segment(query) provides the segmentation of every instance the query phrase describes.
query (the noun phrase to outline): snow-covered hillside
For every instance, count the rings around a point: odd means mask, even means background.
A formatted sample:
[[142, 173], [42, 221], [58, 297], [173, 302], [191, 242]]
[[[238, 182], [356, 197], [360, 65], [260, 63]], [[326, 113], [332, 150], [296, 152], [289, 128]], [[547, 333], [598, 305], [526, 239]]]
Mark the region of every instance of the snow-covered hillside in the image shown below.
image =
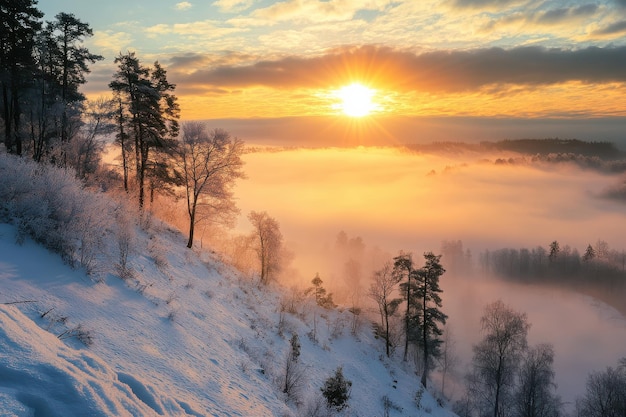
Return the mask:
[[[431, 395], [424, 393], [419, 410], [414, 400], [420, 383], [409, 365], [383, 358], [380, 342], [371, 337], [371, 328], [366, 322], [356, 336], [350, 335], [350, 312], [317, 310], [309, 300], [295, 303], [295, 313], [281, 312], [280, 306], [289, 302], [290, 292], [277, 286], [262, 288], [243, 278], [213, 255], [199, 254], [185, 248], [184, 237], [154, 221], [149, 232], [138, 231], [135, 244], [136, 250], [128, 263], [135, 274], [126, 280], [116, 277], [113, 262], [109, 271], [98, 271], [103, 278], [97, 283], [80, 270], [71, 269], [56, 255], [29, 240], [17, 246], [15, 227], [3, 223], [0, 227], [0, 416], [294, 416], [323, 415], [320, 387], [339, 365], [352, 383], [349, 407], [341, 413], [346, 416], [385, 416], [384, 397], [390, 416], [453, 416], [450, 412], [439, 408]], [[290, 337], [297, 333], [302, 346], [299, 360], [304, 368], [303, 388], [296, 399], [286, 399], [281, 388]], [[306, 335], [312, 331], [314, 313], [317, 318], [316, 342]]]

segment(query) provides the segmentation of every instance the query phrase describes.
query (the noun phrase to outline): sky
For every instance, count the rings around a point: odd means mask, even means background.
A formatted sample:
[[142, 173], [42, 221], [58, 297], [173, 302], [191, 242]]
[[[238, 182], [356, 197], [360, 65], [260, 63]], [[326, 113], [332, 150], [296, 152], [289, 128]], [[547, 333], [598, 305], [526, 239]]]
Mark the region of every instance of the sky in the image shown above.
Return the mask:
[[[211, 120], [246, 140], [306, 144], [319, 139], [319, 128], [333, 126], [332, 137], [353, 144], [384, 144], [412, 141], [519, 138], [524, 137], [564, 137], [591, 140], [619, 140], [626, 125], [626, 0], [297, 0], [121, 1], [40, 0], [39, 7], [49, 20], [60, 11], [71, 13], [91, 25], [95, 35], [86, 42], [91, 51], [106, 57], [94, 66], [84, 90], [90, 97], [108, 94], [107, 85], [115, 70], [114, 59], [120, 52], [135, 51], [145, 65], [157, 60], [168, 69], [169, 80], [176, 83], [183, 119]], [[354, 118], [342, 113], [340, 88], [356, 82], [370, 89], [373, 105], [366, 117]]]

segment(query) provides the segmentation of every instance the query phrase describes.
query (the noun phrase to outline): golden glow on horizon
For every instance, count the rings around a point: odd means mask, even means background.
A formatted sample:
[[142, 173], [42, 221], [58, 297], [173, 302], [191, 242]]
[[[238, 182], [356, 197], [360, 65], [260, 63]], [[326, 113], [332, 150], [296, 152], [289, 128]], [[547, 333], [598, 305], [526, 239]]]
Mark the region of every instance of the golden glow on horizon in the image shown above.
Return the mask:
[[[508, 89], [493, 90], [487, 88], [473, 92], [435, 93], [381, 89], [371, 89], [374, 93], [371, 100], [374, 106], [369, 115], [420, 117], [438, 116], [536, 118], [565, 117], [573, 115], [580, 117], [626, 117], [626, 111], [623, 105], [625, 83], [614, 83], [600, 86], [576, 82], [569, 82], [537, 89], [523, 89], [512, 87]], [[193, 120], [231, 118], [265, 118], [331, 116], [339, 116], [359, 123], [372, 117], [349, 117], [344, 113], [342, 99], [338, 96], [340, 89], [294, 89], [282, 90], [263, 87], [249, 87], [244, 89], [224, 92], [208, 92], [202, 93], [183, 91], [177, 93], [182, 112], [182, 120]], [[103, 95], [108, 95], [107, 91], [88, 94], [88, 99], [96, 99]]]
[[334, 93], [336, 97], [341, 100], [339, 107], [344, 114], [351, 117], [361, 117], [366, 116], [379, 109], [379, 106], [373, 101], [376, 91], [359, 83], [356, 82], [341, 88]]

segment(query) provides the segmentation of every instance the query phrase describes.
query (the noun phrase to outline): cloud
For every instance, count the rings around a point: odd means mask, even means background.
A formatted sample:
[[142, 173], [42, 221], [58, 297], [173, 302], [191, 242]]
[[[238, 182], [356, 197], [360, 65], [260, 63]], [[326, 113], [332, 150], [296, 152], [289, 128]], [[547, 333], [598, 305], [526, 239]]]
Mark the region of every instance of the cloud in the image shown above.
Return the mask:
[[500, 7], [504, 7], [515, 6], [525, 2], [524, 0], [452, 0], [452, 4], [457, 7], [462, 8], [483, 8]]
[[277, 2], [266, 8], [256, 10], [253, 14], [253, 17], [274, 21], [295, 21], [318, 22], [341, 21], [352, 19], [357, 11], [363, 10], [378, 11], [385, 10], [383, 9], [393, 1], [389, 0], [370, 0], [366, 1], [354, 0], [286, 0], [288, 1]]
[[90, 40], [99, 50], [100, 53], [112, 53], [116, 54], [127, 49], [133, 40], [131, 35], [126, 32], [100, 31], [95, 31], [93, 36]]
[[595, 4], [585, 4], [572, 9], [572, 14], [576, 16], [582, 16], [593, 15], [599, 8], [599, 6]]
[[192, 52], [174, 55], [168, 59], [168, 69], [173, 72], [185, 73], [189, 74], [199, 69], [209, 66], [239, 65], [243, 62], [249, 61], [252, 57], [248, 54], [226, 51], [219, 54], [213, 54], [211, 55]]
[[553, 9], [537, 14], [534, 20], [535, 20], [539, 23], [548, 24], [558, 23], [570, 20], [573, 18], [582, 18], [594, 15], [599, 7], [594, 4], [587, 4], [576, 7]]
[[149, 37], [154, 37], [167, 34], [174, 34], [189, 37], [200, 37], [200, 39], [215, 38], [241, 32], [245, 29], [226, 27], [222, 27], [221, 22], [208, 20], [200, 21], [186, 23], [166, 24], [159, 24], [145, 28], [145, 31]]
[[240, 12], [249, 8], [254, 2], [254, 0], [218, 0], [213, 3], [213, 5], [219, 8], [221, 12], [228, 13], [235, 13]]
[[184, 1], [176, 4], [175, 8], [178, 10], [183, 11], [188, 10], [194, 6], [190, 3], [186, 1]]
[[[580, 23], [585, 19], [592, 19], [600, 9], [596, 4], [585, 4], [575, 7], [565, 7], [556, 9], [542, 10], [525, 10], [511, 11], [507, 13], [494, 15], [492, 19], [483, 24], [482, 32], [492, 32], [495, 30], [503, 31], [522, 30], [528, 35], [534, 33], [545, 34], [545, 26], [551, 26], [560, 25], [561, 34], [566, 36], [569, 30], [577, 30], [585, 25]], [[552, 32], [552, 36], [556, 36], [556, 32]]]
[[378, 86], [407, 91], [453, 92], [476, 91], [487, 86], [509, 85], [539, 86], [575, 81], [590, 83], [626, 82], [626, 47], [591, 47], [575, 50], [531, 46], [508, 49], [490, 48], [461, 51], [437, 51], [417, 54], [388, 47], [363, 46], [338, 48], [322, 56], [308, 58], [295, 56], [289, 56], [273, 61], [260, 61], [251, 65], [223, 66], [197, 71], [189, 76], [188, 82], [221, 86], [265, 86], [274, 88], [319, 87], [334, 83], [341, 85], [356, 79]]
[[602, 36], [620, 34], [626, 32], [626, 20], [622, 20], [609, 25], [602, 29], [596, 30], [598, 31], [593, 32], [593, 35], [598, 36]]

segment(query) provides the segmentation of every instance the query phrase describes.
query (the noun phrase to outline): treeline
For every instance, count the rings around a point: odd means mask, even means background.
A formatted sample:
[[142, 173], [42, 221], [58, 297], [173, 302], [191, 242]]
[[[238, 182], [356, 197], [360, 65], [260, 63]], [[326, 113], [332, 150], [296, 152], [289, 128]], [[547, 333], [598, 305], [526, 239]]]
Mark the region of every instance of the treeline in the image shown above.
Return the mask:
[[547, 249], [541, 246], [520, 249], [504, 248], [493, 251], [486, 251], [480, 254], [480, 266], [483, 271], [505, 277], [529, 282], [538, 281], [562, 281], [568, 283], [589, 283], [611, 285], [623, 285], [626, 281], [626, 252], [611, 249], [606, 241], [599, 240], [593, 245], [589, 244], [581, 255], [578, 250], [567, 245], [562, 246], [558, 241], [553, 241]]
[[624, 157], [624, 153], [617, 149], [613, 143], [604, 141], [585, 141], [574, 139], [546, 138], [548, 139], [527, 139], [505, 140], [493, 142], [484, 141], [480, 143], [480, 148], [486, 151], [511, 151], [526, 154], [536, 155], [559, 154], [576, 154], [588, 156], [594, 156], [611, 159]]
[[536, 154], [527, 157], [523, 156], [518, 157], [498, 158], [493, 162], [498, 165], [512, 165], [547, 164], [552, 164], [569, 163], [577, 165], [581, 168], [588, 169], [610, 174], [616, 174], [626, 172], [626, 159], [604, 159], [598, 156], [590, 156], [574, 153], [549, 153], [547, 154]]
[[453, 141], [434, 142], [429, 144], [410, 144], [404, 145], [407, 149], [418, 152], [436, 152], [455, 153], [469, 151], [480, 153], [509, 151], [529, 155], [546, 155], [571, 154], [589, 157], [595, 157], [608, 160], [625, 158], [625, 154], [616, 147], [614, 143], [603, 141], [586, 141], [575, 139], [568, 139], [549, 138], [545, 139], [521, 139], [494, 141], [483, 141], [479, 143], [472, 143]]
[[598, 240], [595, 245], [589, 244], [582, 255], [578, 250], [567, 245], [561, 246], [557, 241], [553, 241], [547, 249], [541, 246], [517, 249], [505, 248], [493, 251], [486, 251], [480, 254], [479, 267], [482, 273], [498, 276], [507, 279], [525, 283], [548, 284], [567, 287], [601, 300], [625, 314], [626, 310], [625, 293], [626, 295], [626, 252], [613, 249], [604, 241]]
[[[86, 110], [86, 97], [78, 90], [86, 82], [85, 75], [90, 72], [89, 65], [103, 59], [83, 46], [84, 39], [93, 35], [91, 28], [72, 14], [58, 13], [52, 21], [42, 22], [43, 13], [36, 8], [36, 1], [3, 1], [0, 7], [0, 91], [0, 120], [2, 124], [4, 146], [9, 153], [30, 155], [37, 161], [48, 159], [60, 165], [67, 165], [69, 157], [76, 158], [83, 152], [68, 145], [76, 137], [84, 124], [82, 117]], [[81, 142], [74, 147], [90, 146]], [[92, 161], [82, 161], [86, 168]], [[93, 134], [104, 126], [94, 127]], [[90, 138], [82, 137], [84, 142]]]

